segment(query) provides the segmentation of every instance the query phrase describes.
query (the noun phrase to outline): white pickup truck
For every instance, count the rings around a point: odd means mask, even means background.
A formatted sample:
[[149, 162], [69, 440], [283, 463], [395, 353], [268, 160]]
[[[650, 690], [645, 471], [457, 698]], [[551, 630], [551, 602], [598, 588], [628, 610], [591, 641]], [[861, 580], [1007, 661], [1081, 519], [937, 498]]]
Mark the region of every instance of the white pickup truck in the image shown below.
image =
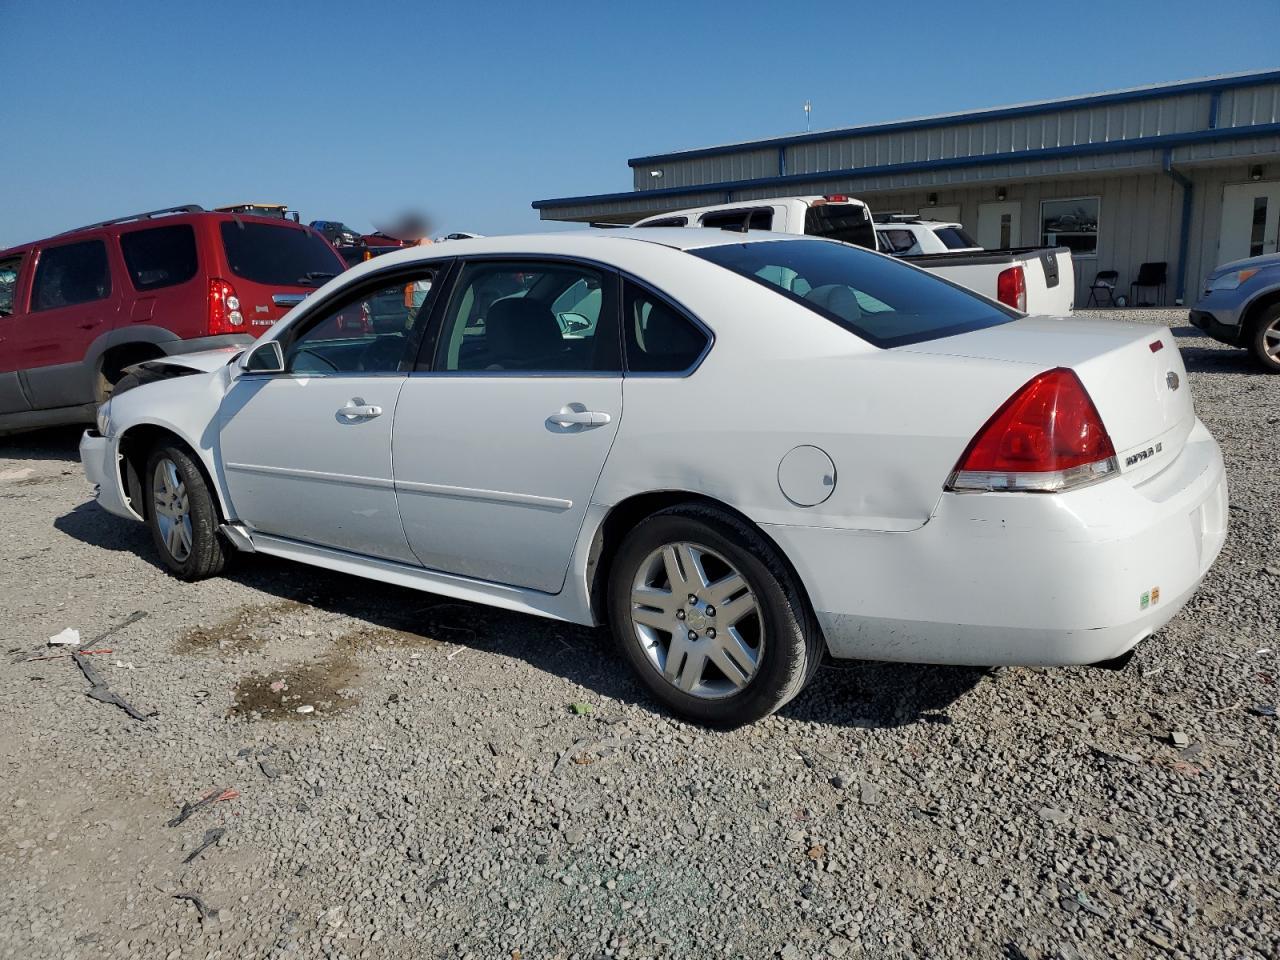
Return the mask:
[[[1020, 248], [988, 251], [976, 247], [952, 248], [934, 227], [959, 228], [960, 224], [938, 223], [896, 216], [883, 223], [875, 223], [866, 203], [845, 195], [774, 198], [678, 210], [642, 219], [633, 226], [680, 226], [740, 230], [758, 230], [819, 236], [839, 240], [898, 256], [907, 262], [1028, 314], [1067, 316], [1073, 309], [1075, 281], [1070, 251], [1066, 248]], [[890, 240], [906, 243], [904, 239], [884, 235], [886, 231], [922, 232], [910, 249], [926, 251], [943, 247], [948, 252], [895, 254]]]

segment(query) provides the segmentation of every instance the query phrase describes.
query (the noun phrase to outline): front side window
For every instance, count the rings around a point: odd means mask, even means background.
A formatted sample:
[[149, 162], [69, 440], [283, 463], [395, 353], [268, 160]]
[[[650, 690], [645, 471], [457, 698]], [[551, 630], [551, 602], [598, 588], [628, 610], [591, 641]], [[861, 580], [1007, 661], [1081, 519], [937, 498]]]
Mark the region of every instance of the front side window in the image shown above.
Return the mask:
[[297, 374], [381, 374], [398, 372], [406, 358], [410, 333], [418, 322], [425, 323], [432, 304], [431, 294], [441, 269], [431, 266], [388, 281], [373, 289], [366, 289], [354, 298], [348, 297], [305, 323], [300, 332], [285, 348], [285, 371]]
[[120, 235], [120, 247], [134, 288], [139, 291], [149, 291], [183, 283], [195, 276], [197, 269], [196, 241], [193, 228], [185, 223], [129, 232]]
[[0, 317], [9, 316], [14, 312], [18, 279], [21, 272], [22, 256], [0, 260]]
[[667, 300], [628, 280], [624, 285], [623, 319], [625, 347], [628, 371], [642, 373], [682, 373], [688, 371], [700, 358], [709, 344], [708, 334]]
[[47, 249], [41, 252], [35, 275], [32, 296], [32, 310], [37, 311], [67, 307], [108, 298], [111, 292], [111, 280], [105, 244], [100, 240], [91, 240]]
[[436, 370], [450, 372], [502, 372], [561, 373], [615, 371], [620, 369], [617, 342], [615, 276], [577, 264], [480, 261], [467, 264], [456, 283], [438, 338]]
[[234, 220], [221, 222], [220, 231], [228, 263], [232, 273], [251, 282], [276, 286], [318, 286], [347, 269], [344, 262], [317, 231], [298, 227]]
[[910, 229], [881, 229], [877, 233], [885, 252], [895, 255], [905, 255], [912, 251], [916, 246], [915, 236]]
[[1074, 256], [1096, 256], [1097, 250], [1100, 197], [1061, 200], [1047, 200], [1041, 202], [1041, 239], [1044, 246], [1067, 246]]
[[879, 347], [891, 347], [931, 340], [1012, 321], [1018, 315], [998, 307], [964, 289], [906, 265], [849, 245], [817, 240], [799, 239], [735, 243], [695, 250], [691, 254], [724, 267], [804, 306]]

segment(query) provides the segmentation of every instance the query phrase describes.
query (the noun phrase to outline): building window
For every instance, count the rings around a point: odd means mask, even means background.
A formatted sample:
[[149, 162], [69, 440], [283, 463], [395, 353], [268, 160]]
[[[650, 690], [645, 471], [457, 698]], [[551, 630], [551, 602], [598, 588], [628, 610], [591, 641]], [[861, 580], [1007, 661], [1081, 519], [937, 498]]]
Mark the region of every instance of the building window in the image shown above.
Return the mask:
[[1042, 244], [1046, 246], [1063, 246], [1069, 248], [1076, 257], [1096, 257], [1100, 201], [1099, 197], [1046, 200], [1041, 202]]

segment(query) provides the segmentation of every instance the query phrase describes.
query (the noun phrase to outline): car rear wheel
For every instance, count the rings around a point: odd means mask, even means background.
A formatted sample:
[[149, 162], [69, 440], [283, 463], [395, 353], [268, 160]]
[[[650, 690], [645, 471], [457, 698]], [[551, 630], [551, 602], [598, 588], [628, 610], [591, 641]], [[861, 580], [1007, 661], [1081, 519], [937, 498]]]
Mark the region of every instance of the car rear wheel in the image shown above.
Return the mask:
[[1270, 373], [1280, 373], [1280, 304], [1274, 304], [1266, 309], [1255, 322], [1249, 345], [1255, 359]]
[[610, 620], [616, 638], [647, 688], [672, 711], [697, 722], [718, 726], [736, 726], [765, 717], [793, 699], [811, 678], [821, 660], [822, 639], [794, 580], [775, 550], [756, 530], [726, 512], [699, 506], [681, 506], [653, 515], [634, 528], [623, 542], [611, 568], [609, 598]]
[[150, 453], [146, 468], [146, 514], [153, 541], [166, 567], [175, 575], [186, 580], [197, 580], [217, 575], [226, 563], [226, 550], [217, 533], [218, 515], [211, 493], [198, 466], [185, 450], [176, 445], [162, 444]]

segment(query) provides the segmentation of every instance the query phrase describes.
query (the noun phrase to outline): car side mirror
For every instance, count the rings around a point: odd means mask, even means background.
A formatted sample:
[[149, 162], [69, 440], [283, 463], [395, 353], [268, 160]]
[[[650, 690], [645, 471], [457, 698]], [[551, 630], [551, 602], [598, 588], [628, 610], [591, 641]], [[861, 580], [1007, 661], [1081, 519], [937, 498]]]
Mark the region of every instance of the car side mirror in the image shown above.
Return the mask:
[[275, 340], [268, 340], [257, 344], [246, 353], [241, 365], [243, 372], [247, 374], [264, 374], [284, 372], [285, 368], [283, 351], [279, 342]]

